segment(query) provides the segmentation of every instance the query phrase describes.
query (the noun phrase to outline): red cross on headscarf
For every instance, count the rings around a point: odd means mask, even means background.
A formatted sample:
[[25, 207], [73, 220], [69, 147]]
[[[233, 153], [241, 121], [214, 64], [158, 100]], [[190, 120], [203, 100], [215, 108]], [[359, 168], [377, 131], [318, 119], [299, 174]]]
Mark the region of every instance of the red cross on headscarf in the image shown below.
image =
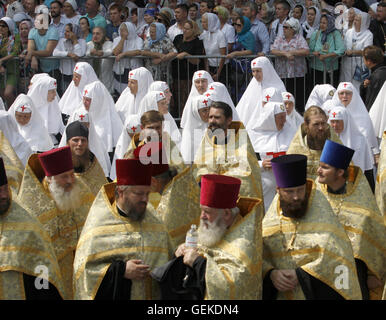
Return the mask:
[[75, 68], [75, 71], [77, 71], [79, 67], [77, 65]]
[[133, 73], [130, 73], [129, 76], [132, 77], [133, 75]]
[[210, 95], [210, 93], [208, 93], [204, 96], [209, 97]]
[[287, 99], [290, 99], [291, 97], [292, 96], [288, 94], [287, 96], [286, 94]]
[[21, 106], [22, 111], [23, 113], [26, 108], [25, 106]]
[[205, 99], [201, 102], [206, 105], [207, 108], [207, 106], [208, 100]]
[[163, 93], [162, 92], [159, 94], [162, 98], [163, 97]]
[[268, 95], [265, 97], [267, 100], [268, 102], [271, 97]]
[[79, 115], [80, 120], [83, 121], [83, 118], [86, 116], [84, 115]]
[[256, 62], [253, 62], [253, 66], [257, 65], [256, 64]]
[[349, 84], [345, 83], [344, 84], [345, 89], [346, 87], [346, 86]]
[[334, 112], [332, 113], [333, 117], [334, 119], [337, 114], [337, 113]]
[[200, 77], [202, 76], [202, 73], [198, 73], [197, 76]]
[[214, 90], [214, 87], [212, 86], [208, 89], [210, 90]]
[[89, 91], [85, 90], [84, 94], [85, 96], [88, 92]]
[[55, 80], [54, 85], [55, 87], [57, 85]]
[[131, 130], [134, 132], [136, 131], [136, 127], [134, 126], [130, 128], [132, 129]]

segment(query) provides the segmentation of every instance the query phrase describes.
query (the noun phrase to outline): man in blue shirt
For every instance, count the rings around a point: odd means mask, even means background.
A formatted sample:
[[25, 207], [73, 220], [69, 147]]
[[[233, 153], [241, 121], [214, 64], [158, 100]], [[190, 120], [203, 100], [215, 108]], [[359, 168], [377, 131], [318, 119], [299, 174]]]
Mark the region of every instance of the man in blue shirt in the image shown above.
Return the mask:
[[94, 22], [94, 26], [96, 27], [98, 26], [103, 28], [106, 30], [107, 23], [106, 22], [105, 18], [99, 14], [98, 15], [100, 5], [100, 1], [98, 0], [87, 0], [85, 5], [86, 11], [86, 17], [87, 17]]
[[250, 31], [254, 34], [256, 41], [256, 51], [258, 56], [261, 56], [269, 54], [270, 48], [270, 40], [267, 28], [266, 28], [265, 24], [258, 19], [257, 16], [259, 9], [258, 5], [254, 2], [248, 2], [243, 5], [243, 15], [248, 18], [251, 22], [251, 27]]

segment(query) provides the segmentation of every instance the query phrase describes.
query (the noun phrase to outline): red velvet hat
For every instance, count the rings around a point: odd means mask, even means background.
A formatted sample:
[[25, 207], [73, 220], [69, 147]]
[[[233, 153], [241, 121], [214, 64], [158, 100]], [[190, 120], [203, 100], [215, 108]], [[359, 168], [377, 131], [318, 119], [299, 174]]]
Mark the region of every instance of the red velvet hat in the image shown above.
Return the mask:
[[116, 163], [117, 185], [129, 185], [133, 186], [140, 185], [151, 186], [152, 165], [143, 165], [139, 159], [117, 159]]
[[0, 157], [0, 186], [6, 185], [8, 183], [7, 176], [4, 164], [3, 158]]
[[211, 174], [206, 175], [202, 176], [201, 181], [201, 187], [200, 204], [211, 208], [224, 209], [230, 209], [236, 207], [238, 197], [241, 184], [241, 180], [233, 177], [221, 175]]
[[38, 157], [42, 166], [47, 177], [54, 176], [73, 169], [72, 157], [71, 150], [69, 146], [59, 148], [50, 150], [46, 152], [39, 154]]
[[[139, 147], [134, 150], [134, 155], [136, 159], [140, 159], [144, 163], [149, 163], [151, 160], [152, 168], [152, 175], [153, 177], [161, 174], [169, 170], [169, 166], [167, 160], [165, 152], [162, 146], [162, 142], [150, 142]], [[163, 158], [167, 162], [165, 163], [163, 162]], [[142, 160], [146, 159], [146, 161]]]

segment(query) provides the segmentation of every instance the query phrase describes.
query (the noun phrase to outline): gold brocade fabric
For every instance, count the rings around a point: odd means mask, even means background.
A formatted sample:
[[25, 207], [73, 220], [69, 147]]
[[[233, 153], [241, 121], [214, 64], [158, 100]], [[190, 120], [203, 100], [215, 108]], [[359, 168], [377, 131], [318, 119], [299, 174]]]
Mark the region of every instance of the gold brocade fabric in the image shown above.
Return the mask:
[[[176, 169], [178, 173], [184, 170], [186, 166], [185, 165], [181, 154], [178, 148], [167, 132], [162, 132], [162, 144], [168, 160], [168, 164]], [[123, 158], [134, 158], [134, 150], [138, 147], [144, 144], [144, 141], [139, 141], [140, 133], [136, 133], [133, 137], [125, 154]]]
[[8, 183], [15, 197], [18, 193], [23, 176], [24, 167], [21, 161], [16, 154], [8, 140], [5, 136], [0, 129], [0, 155], [3, 159], [7, 175]]
[[75, 176], [85, 184], [88, 186], [92, 193], [96, 196], [102, 186], [108, 182], [107, 178], [106, 178], [103, 170], [98, 161], [96, 157], [94, 157], [94, 158], [91, 165], [85, 172], [81, 173], [75, 173]]
[[[353, 252], [350, 241], [343, 227], [332, 210], [327, 200], [312, 180], [307, 179], [308, 208], [305, 216], [297, 220], [286, 217], [282, 214], [277, 193], [263, 220], [263, 278], [270, 269], [295, 269], [299, 267], [312, 276], [318, 279], [336, 291], [346, 299], [362, 299], [361, 292], [356, 271]], [[278, 299], [293, 300], [302, 300], [306, 298], [299, 284], [293, 291], [278, 292]], [[343, 272], [347, 281], [344, 285], [336, 278]]]
[[210, 138], [207, 130], [197, 151], [193, 165], [193, 174], [197, 182], [201, 181], [201, 176], [208, 174], [219, 174], [238, 178], [242, 181], [240, 191], [240, 196], [252, 197], [256, 198], [263, 199], [262, 184], [259, 164], [246, 130], [241, 122], [233, 121], [229, 129], [230, 134], [227, 145], [214, 144], [215, 137]]
[[205, 299], [210, 300], [256, 300], [262, 298], [262, 242], [261, 225], [264, 212], [264, 207], [261, 199], [253, 198], [241, 197], [237, 205], [240, 209], [240, 214], [219, 243], [210, 248], [199, 246], [199, 253], [207, 259], [205, 278], [206, 284]]
[[379, 210], [374, 197], [367, 180], [359, 167], [349, 167], [354, 171], [355, 181], [347, 183], [347, 192], [344, 194], [332, 194], [327, 192], [327, 185], [320, 184], [316, 182], [317, 187], [321, 189], [341, 223], [344, 227], [351, 242], [354, 253], [354, 257], [365, 262], [369, 270], [380, 280], [384, 282], [386, 275], [386, 228], [383, 222], [383, 218]]
[[[97, 196], [91, 208], [79, 241], [74, 262], [74, 290], [76, 299], [87, 300], [94, 299], [101, 283], [111, 263], [115, 260], [122, 260], [141, 259], [153, 269], [166, 263], [172, 255], [167, 232], [161, 221], [156, 217], [156, 213], [151, 209], [147, 208], [144, 219], [140, 222], [133, 222], [118, 213], [114, 199], [114, 194], [116, 183], [110, 183], [103, 186]], [[144, 280], [132, 280], [131, 295], [131, 300], [160, 299], [159, 285], [149, 277]]]
[[[303, 123], [299, 128], [296, 133], [287, 151], [287, 154], [301, 154], [307, 156], [307, 178], [315, 180], [317, 176], [317, 170], [319, 166], [319, 163], [322, 150], [313, 150], [308, 147], [308, 145], [305, 130], [305, 124]], [[329, 127], [330, 133], [330, 137], [329, 139], [337, 143], [342, 144], [341, 140], [339, 138], [331, 127]]]
[[381, 148], [381, 152], [379, 160], [378, 170], [376, 180], [375, 194], [377, 203], [382, 215], [383, 214], [385, 226], [386, 224], [386, 131], [384, 131], [380, 148]]
[[55, 202], [50, 195], [49, 191], [43, 180], [45, 175], [37, 154], [32, 154], [29, 159], [25, 170], [19, 193], [20, 200], [31, 214], [38, 218], [51, 239], [52, 244], [59, 264], [66, 291], [65, 299], [73, 299], [72, 288], [72, 281], [74, 252], [90, 207], [95, 197], [87, 186], [83, 182], [76, 178], [76, 180], [81, 188], [81, 193], [82, 205], [74, 212], [63, 212], [58, 209]]
[[149, 195], [148, 204], [149, 206], [149, 202], [155, 211], [157, 208], [161, 200], [161, 194], [158, 192], [150, 192]]
[[199, 225], [199, 220], [201, 211], [200, 206], [200, 189], [194, 178], [191, 167], [188, 167], [177, 175], [173, 179], [165, 188], [160, 202], [157, 209], [157, 214], [164, 223], [168, 231], [173, 249], [176, 249], [180, 244], [185, 242], [185, 237], [192, 224]]
[[[52, 248], [49, 237], [37, 219], [29, 214], [19, 203], [18, 199], [11, 201], [11, 205], [7, 213], [0, 217], [0, 300], [16, 300], [25, 299], [23, 273], [33, 276], [43, 278], [47, 280], [56, 287], [61, 296], [64, 297], [64, 289], [60, 271], [53, 248]], [[38, 266], [43, 266], [47, 268], [47, 274], [41, 271]]]

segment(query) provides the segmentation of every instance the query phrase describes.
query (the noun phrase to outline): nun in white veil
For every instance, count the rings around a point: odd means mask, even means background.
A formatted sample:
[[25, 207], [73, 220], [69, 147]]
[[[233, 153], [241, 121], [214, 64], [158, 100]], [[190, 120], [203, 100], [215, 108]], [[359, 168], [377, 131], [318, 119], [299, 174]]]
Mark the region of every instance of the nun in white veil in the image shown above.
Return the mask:
[[60, 109], [56, 98], [57, 94], [56, 90], [57, 88], [57, 84], [56, 79], [52, 78], [48, 76], [42, 76], [37, 79], [30, 88], [27, 94], [32, 100], [36, 108], [40, 114], [49, 133], [54, 144], [54, 145], [58, 145], [60, 141], [61, 136], [64, 131], [64, 126], [62, 118]]
[[355, 150], [352, 160], [355, 165], [361, 168], [363, 172], [373, 169], [374, 161], [371, 150], [368, 144], [366, 139], [363, 135], [358, 129], [356, 125], [354, 120], [346, 108], [341, 106], [338, 106], [331, 109], [328, 121], [330, 125], [335, 131], [344, 145], [354, 150]]
[[138, 115], [141, 116], [146, 112], [151, 110], [155, 110], [160, 112], [164, 117], [164, 126], [163, 130], [167, 132], [170, 136], [173, 141], [180, 150], [181, 134], [178, 128], [174, 119], [168, 111], [168, 107], [166, 97], [163, 91], [149, 91], [144, 97], [141, 102], [139, 110]]
[[33, 153], [28, 143], [25, 139], [19, 132], [17, 124], [15, 120], [8, 112], [4, 110], [0, 110], [0, 130], [8, 140], [16, 154], [23, 164], [25, 166], [27, 162], [29, 157]]
[[[96, 131], [93, 123], [91, 119], [87, 110], [83, 106], [73, 112], [67, 123], [66, 128], [69, 124], [73, 122], [78, 121], [82, 123], [87, 127], [89, 131], [88, 140], [88, 148], [94, 155], [98, 161], [103, 170], [106, 177], [108, 177], [110, 172], [111, 166], [109, 155], [104, 144], [103, 140], [101, 140]], [[59, 147], [67, 146], [67, 135], [65, 130], [60, 143]]]
[[194, 162], [195, 155], [203, 137], [208, 126], [208, 122], [209, 110], [212, 100], [208, 99], [203, 95], [200, 95], [193, 98], [188, 110], [186, 108], [186, 121], [185, 126], [182, 132], [181, 154], [186, 164]]
[[123, 125], [115, 109], [113, 99], [107, 89], [102, 82], [96, 81], [86, 85], [83, 95], [84, 99], [89, 101], [89, 106], [84, 105], [89, 114], [89, 116], [94, 125], [96, 132], [103, 142], [107, 152], [112, 154], [122, 130]]
[[228, 104], [232, 109], [232, 121], [238, 121], [241, 119], [240, 118], [232, 100], [228, 91], [226, 87], [223, 83], [219, 82], [212, 82], [209, 86], [207, 91], [203, 94], [206, 98], [210, 98], [213, 102], [222, 102]]
[[85, 62], [78, 62], [75, 66], [73, 72], [74, 77], [70, 84], [64, 93], [59, 102], [59, 107], [62, 113], [68, 116], [71, 116], [73, 112], [77, 109], [82, 100], [84, 88], [87, 84], [99, 80], [93, 68], [89, 63]]
[[283, 103], [279, 102], [269, 102], [264, 107], [261, 112], [260, 116], [255, 125], [250, 136], [251, 142], [256, 153], [258, 153], [260, 158], [259, 163], [262, 169], [261, 172], [263, 191], [265, 210], [267, 211], [276, 193], [276, 185], [270, 161], [273, 158], [285, 154], [296, 132], [295, 128], [286, 122], [286, 110]]
[[138, 114], [139, 109], [141, 101], [148, 91], [149, 87], [153, 81], [152, 75], [150, 71], [144, 67], [140, 67], [129, 72], [128, 81], [128, 86], [121, 94], [119, 98], [115, 103], [115, 107], [121, 119], [123, 124], [128, 114]]
[[171, 91], [167, 83], [163, 81], [154, 81], [149, 87], [148, 92], [153, 91], [162, 91], [165, 95], [167, 101], [167, 105], [170, 106], [170, 103], [172, 95]]
[[[371, 18], [369, 14], [361, 11], [355, 15], [354, 23], [354, 27], [348, 30], [344, 38], [344, 41], [346, 49], [345, 55], [342, 59], [342, 66], [340, 74], [340, 82], [350, 81], [355, 87], [359, 92], [359, 88], [362, 81], [358, 78], [354, 79], [354, 77], [356, 70], [362, 70], [364, 66], [362, 55], [364, 48], [373, 44], [373, 34], [369, 29]], [[359, 55], [361, 56], [352, 56], [353, 54]]]
[[[12, 119], [16, 122], [17, 128], [22, 137], [26, 140], [30, 148], [34, 153], [47, 151], [53, 149], [54, 145], [46, 127], [42, 118], [40, 114], [36, 108], [32, 99], [28, 96], [24, 94], [20, 94], [16, 99], [9, 109], [8, 113]], [[28, 122], [26, 120], [22, 122], [16, 118], [16, 112], [27, 116]]]
[[[350, 114], [354, 120], [356, 125], [359, 130], [365, 137], [374, 155], [379, 154], [380, 152], [373, 125], [368, 112], [358, 92], [353, 85], [349, 82], [341, 82], [338, 87], [332, 99], [331, 105], [332, 107], [339, 106], [344, 106]], [[351, 98], [346, 96], [346, 97], [341, 96], [345, 91], [351, 93]]]
[[295, 99], [293, 95], [289, 92], [283, 92], [282, 95], [283, 102], [285, 106], [287, 114], [287, 116], [286, 121], [291, 125], [297, 130], [302, 123], [304, 122], [304, 118], [296, 111], [295, 106]]
[[180, 126], [182, 128], [184, 128], [186, 122], [187, 114], [184, 110], [191, 110], [191, 105], [193, 98], [197, 96], [202, 95], [208, 90], [210, 84], [214, 82], [212, 76], [207, 71], [203, 70], [198, 70], [193, 74], [192, 83], [191, 89], [184, 108], [181, 119]]
[[116, 179], [116, 159], [123, 159], [125, 154], [127, 151], [130, 144], [132, 138], [136, 133], [140, 133], [142, 129], [139, 115], [128, 115], [127, 117], [120, 136], [117, 143], [112, 164], [111, 166], [110, 177], [111, 181]]
[[380, 145], [380, 143], [382, 139], [383, 133], [386, 129], [386, 82], [385, 82], [382, 87], [377, 96], [369, 112], [369, 115], [373, 124], [378, 141]]
[[287, 91], [284, 84], [278, 75], [269, 59], [265, 57], [259, 57], [251, 61], [251, 66], [253, 77], [243, 95], [237, 105], [236, 109], [241, 120], [247, 129], [250, 119], [257, 119], [259, 116], [259, 112], [263, 98], [263, 89], [270, 87], [274, 87], [281, 93]]
[[317, 106], [322, 107], [325, 102], [332, 99], [336, 90], [332, 85], [328, 84], [317, 84], [313, 89], [309, 97], [305, 106], [305, 110], [312, 106]]

